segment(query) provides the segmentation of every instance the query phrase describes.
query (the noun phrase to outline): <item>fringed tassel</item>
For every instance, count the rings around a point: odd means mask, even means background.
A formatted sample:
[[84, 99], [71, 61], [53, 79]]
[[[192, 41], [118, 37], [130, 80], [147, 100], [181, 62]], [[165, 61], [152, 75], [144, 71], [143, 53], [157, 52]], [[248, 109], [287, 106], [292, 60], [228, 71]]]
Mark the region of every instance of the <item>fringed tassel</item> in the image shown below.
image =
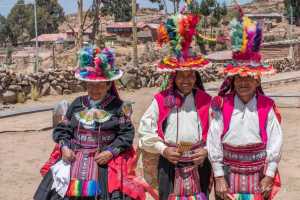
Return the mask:
[[260, 194], [245, 194], [239, 193], [237, 194], [233, 194], [229, 195], [229, 198], [232, 200], [264, 200], [263, 196]]
[[193, 195], [186, 196], [182, 196], [170, 195], [168, 198], [168, 200], [207, 200], [207, 198], [205, 194], [201, 192], [202, 193], [198, 193]]
[[93, 181], [85, 181], [75, 180], [71, 180], [67, 193], [67, 196], [70, 197], [93, 197], [99, 195], [101, 192], [100, 185], [98, 185], [96, 181], [92, 180]]

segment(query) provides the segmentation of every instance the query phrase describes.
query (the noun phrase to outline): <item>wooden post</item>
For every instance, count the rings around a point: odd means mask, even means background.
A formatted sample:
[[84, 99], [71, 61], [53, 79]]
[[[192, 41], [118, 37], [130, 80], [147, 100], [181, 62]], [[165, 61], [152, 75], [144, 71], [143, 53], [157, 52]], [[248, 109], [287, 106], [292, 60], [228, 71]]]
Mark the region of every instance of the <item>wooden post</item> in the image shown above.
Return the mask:
[[133, 44], [133, 64], [134, 68], [137, 68], [138, 66], [138, 62], [137, 45], [137, 30], [136, 13], [136, 0], [132, 0], [132, 22], [133, 26], [132, 31], [133, 41], [132, 46]]
[[82, 46], [83, 42], [83, 28], [84, 30], [83, 23], [83, 0], [79, 0], [77, 1], [78, 9], [78, 18], [79, 24], [78, 22], [79, 26], [78, 35], [77, 43], [76, 45], [79, 50]]
[[53, 69], [57, 68], [56, 67], [55, 53], [55, 42], [53, 42], [52, 45], [52, 57], [53, 65]]

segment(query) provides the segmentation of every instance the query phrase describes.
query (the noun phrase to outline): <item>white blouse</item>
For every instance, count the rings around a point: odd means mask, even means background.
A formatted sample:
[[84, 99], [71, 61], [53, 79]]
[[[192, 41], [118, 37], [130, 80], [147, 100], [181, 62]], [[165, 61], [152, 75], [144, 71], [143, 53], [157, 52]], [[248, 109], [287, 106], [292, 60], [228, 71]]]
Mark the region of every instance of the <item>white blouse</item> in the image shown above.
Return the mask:
[[165, 142], [160, 138], [157, 133], [157, 124], [159, 113], [159, 109], [157, 101], [154, 99], [149, 107], [144, 114], [140, 121], [140, 125], [138, 131], [140, 135], [139, 147], [151, 153], [158, 153], [162, 154], [166, 147], [165, 143], [176, 144], [177, 129], [178, 127], [178, 140], [177, 142], [182, 141], [195, 143], [202, 141], [202, 132], [201, 123], [198, 117], [195, 106], [194, 97], [192, 93], [185, 97], [185, 99], [181, 108], [178, 108], [178, 125], [177, 122], [177, 108], [173, 108], [170, 113], [166, 120], [167, 120], [166, 128], [164, 132], [164, 136]]
[[[223, 132], [223, 119], [221, 113], [217, 112], [211, 122], [209, 130], [207, 144], [210, 161], [211, 160], [215, 177], [224, 176], [223, 165], [223, 151], [222, 144], [225, 143], [232, 146], [241, 146], [245, 145], [261, 143], [258, 114], [257, 113], [257, 101], [255, 96], [246, 104], [241, 101], [238, 96], [234, 96], [234, 108], [230, 123], [229, 129], [221, 141], [221, 136]], [[268, 115], [267, 128], [268, 140], [266, 149], [267, 153], [267, 159], [268, 165], [266, 173], [267, 176], [274, 177], [281, 155], [282, 141], [282, 130], [280, 125], [272, 108]]]

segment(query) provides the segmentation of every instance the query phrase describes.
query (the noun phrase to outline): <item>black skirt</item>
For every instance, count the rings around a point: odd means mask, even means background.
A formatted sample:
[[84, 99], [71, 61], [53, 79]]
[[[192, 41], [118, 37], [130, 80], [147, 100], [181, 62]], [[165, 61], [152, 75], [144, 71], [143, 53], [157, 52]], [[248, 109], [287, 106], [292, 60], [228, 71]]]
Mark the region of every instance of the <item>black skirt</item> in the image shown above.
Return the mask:
[[44, 176], [35, 194], [33, 199], [36, 200], [93, 200], [97, 199], [106, 200], [131, 200], [131, 198], [126, 195], [125, 195], [119, 191], [115, 191], [111, 193], [108, 193], [107, 184], [108, 179], [107, 178], [107, 174], [108, 170], [106, 165], [104, 166], [99, 166], [100, 178], [100, 183], [102, 187], [102, 194], [98, 197], [65, 197], [63, 198], [56, 193], [56, 191], [52, 190], [51, 190], [53, 182], [53, 178], [51, 170]]
[[[169, 195], [173, 192], [174, 184], [175, 171], [175, 167], [176, 166], [171, 163], [165, 158], [161, 156], [160, 156], [158, 164], [158, 175], [159, 195], [159, 199], [162, 200], [167, 200]], [[199, 167], [200, 183], [202, 192], [207, 195], [207, 199], [208, 197], [208, 192], [211, 174], [211, 165], [208, 159], [207, 157], [204, 162], [202, 167]]]

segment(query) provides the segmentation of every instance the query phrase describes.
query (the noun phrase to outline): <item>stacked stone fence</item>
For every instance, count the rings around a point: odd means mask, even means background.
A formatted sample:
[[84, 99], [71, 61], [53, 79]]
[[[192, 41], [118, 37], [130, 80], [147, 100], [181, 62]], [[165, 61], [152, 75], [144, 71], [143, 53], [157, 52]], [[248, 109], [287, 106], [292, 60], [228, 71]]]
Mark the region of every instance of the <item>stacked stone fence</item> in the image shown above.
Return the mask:
[[[34, 91], [39, 96], [46, 96], [51, 94], [58, 95], [65, 95], [78, 92], [81, 92], [85, 90], [85, 86], [83, 82], [78, 81], [74, 76], [74, 70], [68, 70], [58, 69], [51, 71], [39, 72], [35, 74], [23, 74], [14, 72], [7, 69], [0, 69], [0, 103], [6, 103], [13, 104], [19, 102], [23, 102], [32, 97]], [[162, 79], [161, 74], [156, 71], [156, 62], [146, 62], [144, 63], [140, 62], [138, 69], [130, 66], [123, 66], [125, 73], [118, 85], [122, 88], [126, 88], [137, 89], [145, 87], [156, 87], [160, 86]], [[283, 72], [300, 70], [300, 67], [294, 61], [287, 58], [282, 59], [277, 59], [267, 60], [266, 63], [273, 65], [277, 70], [277, 72]], [[211, 67], [205, 69], [200, 72], [203, 82], [214, 81], [223, 78], [218, 71], [223, 67], [223, 63], [213, 63]]]

